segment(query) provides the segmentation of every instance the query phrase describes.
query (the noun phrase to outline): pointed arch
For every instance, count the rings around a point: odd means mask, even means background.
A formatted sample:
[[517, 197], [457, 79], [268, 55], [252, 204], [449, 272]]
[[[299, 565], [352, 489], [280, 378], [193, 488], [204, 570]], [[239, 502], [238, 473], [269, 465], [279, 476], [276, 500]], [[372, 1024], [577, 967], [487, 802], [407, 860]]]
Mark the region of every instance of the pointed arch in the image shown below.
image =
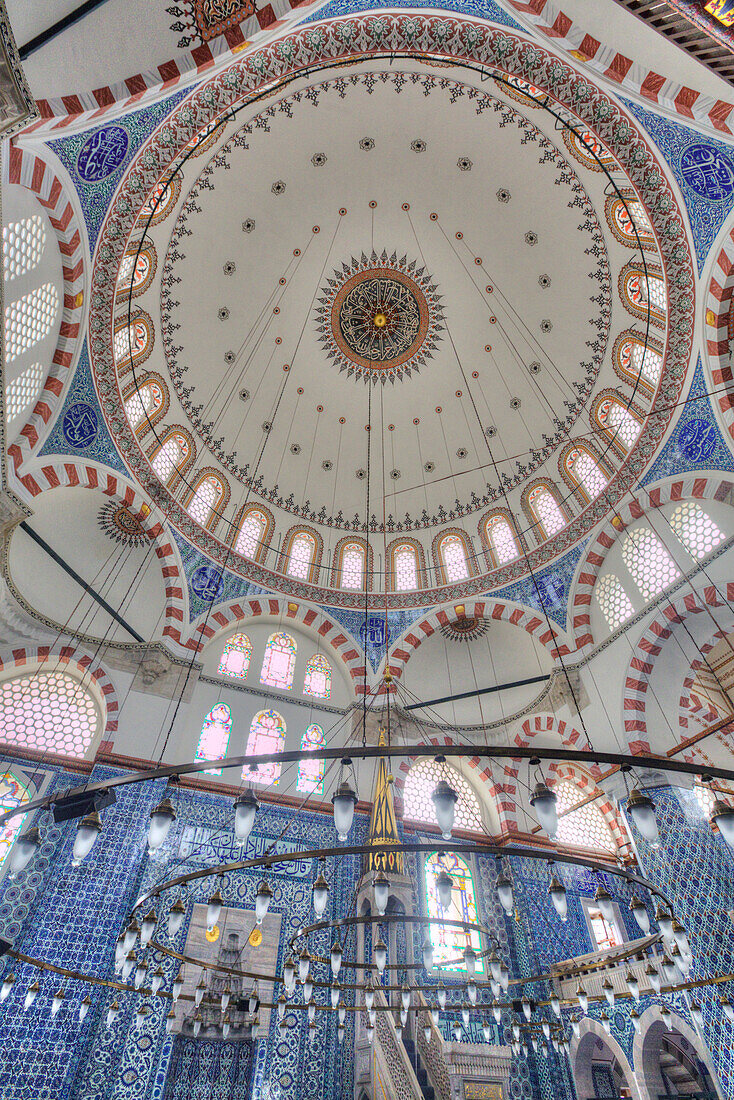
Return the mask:
[[[211, 709], [204, 718], [195, 757], [196, 761], [212, 760], [216, 759], [223, 760], [227, 754], [232, 725], [232, 718], [230, 706], [219, 700]], [[207, 769], [207, 774], [222, 775], [222, 768]]]
[[407, 537], [395, 540], [388, 545], [386, 553], [386, 581], [388, 591], [394, 592], [413, 591], [426, 587], [426, 568], [424, 551], [420, 542], [414, 538]]
[[617, 390], [607, 390], [596, 396], [591, 406], [590, 417], [592, 426], [604, 439], [605, 445], [610, 442], [613, 451], [621, 458], [625, 457], [634, 445], [642, 430], [644, 414], [630, 402], [626, 402]]
[[433, 540], [432, 547], [437, 583], [441, 585], [445, 585], [465, 580], [477, 574], [473, 549], [465, 531], [458, 528], [452, 528], [441, 532]]
[[204, 528], [214, 532], [230, 499], [231, 491], [228, 481], [216, 470], [212, 468], [204, 468], [200, 473], [192, 488], [187, 491], [186, 509], [190, 516]]
[[291, 578], [317, 584], [323, 550], [323, 540], [320, 534], [314, 529], [302, 526], [295, 526], [289, 530], [285, 537], [280, 557], [280, 571]]
[[147, 360], [153, 350], [155, 335], [153, 323], [149, 314], [143, 310], [137, 309], [128, 325], [127, 314], [117, 321], [114, 328], [113, 343], [113, 355], [118, 374], [122, 376]]
[[[286, 724], [281, 714], [274, 710], [264, 710], [255, 714], [251, 724], [246, 747], [246, 755], [264, 755], [282, 752], [285, 746]], [[279, 781], [282, 766], [280, 762], [275, 761], [259, 765], [256, 770], [248, 766], [244, 767], [242, 773], [243, 780], [253, 783], [276, 786]]]
[[150, 286], [154, 278], [157, 266], [157, 254], [154, 243], [147, 237], [145, 241], [139, 248], [137, 242], [130, 246], [123, 257], [117, 277], [116, 293], [120, 301], [126, 300], [130, 292], [133, 298], [143, 294]]
[[182, 475], [194, 462], [196, 455], [195, 445], [189, 431], [183, 427], [173, 426], [168, 428], [159, 443], [149, 450], [148, 455], [152, 469], [160, 481], [170, 489], [177, 485]]
[[[323, 795], [325, 770], [323, 759], [311, 758], [299, 762], [296, 790], [303, 793]], [[302, 751], [313, 752], [326, 747], [327, 742], [323, 728], [317, 724], [312, 724], [307, 727], [302, 737], [300, 747]]]
[[[428, 915], [439, 920], [456, 920], [471, 923], [478, 923], [476, 895], [470, 864], [455, 852], [435, 852], [428, 855], [424, 867], [425, 902]], [[470, 945], [477, 952], [482, 950], [481, 939], [478, 931], [473, 930], [469, 932], [448, 925], [432, 923], [428, 929], [430, 940], [434, 947], [434, 964], [443, 968], [448, 960], [461, 959], [464, 949]], [[444, 911], [437, 898], [436, 879], [441, 871], [448, 873], [453, 881], [450, 907]], [[466, 971], [462, 960], [444, 968], [454, 971]], [[482, 957], [476, 959], [476, 974], [484, 974], [485, 963]]]
[[334, 551], [331, 578], [332, 587], [355, 591], [366, 591], [366, 585], [372, 588], [373, 555], [371, 549], [363, 538], [354, 536], [348, 536], [338, 541]]
[[260, 679], [262, 684], [284, 690], [290, 690], [293, 685], [297, 645], [292, 636], [282, 631], [271, 635], [266, 644]]
[[153, 373], [148, 373], [144, 381], [138, 387], [133, 380], [123, 391], [123, 399], [126, 415], [131, 427], [139, 439], [144, 438], [155, 424], [168, 412], [170, 401], [168, 388], [161, 376]]
[[567, 147], [574, 157], [582, 164], [594, 171], [601, 172], [604, 168], [613, 169], [617, 167], [617, 162], [612, 154], [593, 131], [588, 129], [582, 129], [576, 130], [562, 127], [562, 137]]
[[619, 277], [618, 287], [620, 299], [625, 307], [633, 316], [646, 321], [649, 313], [651, 323], [660, 328], [665, 328], [667, 316], [667, 293], [661, 267], [655, 264], [647, 264], [647, 274], [645, 268], [639, 261], [630, 261], [622, 270]]
[[609, 481], [612, 471], [603, 463], [595, 448], [585, 440], [569, 441], [562, 449], [558, 461], [559, 471], [566, 482], [575, 492], [582, 506], [589, 504], [603, 493]]
[[274, 516], [270, 510], [259, 504], [251, 504], [243, 507], [235, 518], [233, 526], [233, 547], [235, 552], [253, 561], [260, 563], [264, 560], [271, 541], [275, 526]]
[[240, 632], [230, 637], [227, 641], [222, 652], [218, 667], [218, 674], [242, 680], [246, 680], [252, 653], [252, 644], [247, 634]]
[[527, 485], [521, 496], [522, 507], [532, 527], [538, 542], [541, 543], [561, 531], [570, 518], [559, 500], [557, 486], [549, 479], [539, 479]]
[[310, 658], [305, 669], [303, 693], [315, 698], [326, 699], [330, 697], [331, 693], [332, 669], [327, 659], [323, 654], [317, 653]]
[[181, 178], [179, 174], [175, 174], [167, 181], [159, 180], [155, 185], [141, 207], [137, 220], [136, 225], [141, 226], [145, 229], [158, 224], [167, 218], [177, 203], [181, 192]]
[[656, 244], [650, 221], [643, 205], [634, 191], [628, 188], [623, 188], [620, 195], [616, 194], [608, 196], [605, 203], [605, 215], [610, 229], [617, 240], [629, 248], [638, 249], [641, 245], [644, 250], [657, 251]]
[[498, 568], [516, 559], [521, 554], [521, 543], [517, 532], [514, 518], [508, 509], [494, 509], [482, 518], [479, 525], [479, 536], [484, 548], [490, 570]]
[[662, 345], [656, 340], [634, 329], [628, 329], [618, 336], [613, 347], [612, 357], [615, 373], [625, 382], [633, 386], [636, 393], [649, 397], [654, 395], [662, 373], [663, 361]]

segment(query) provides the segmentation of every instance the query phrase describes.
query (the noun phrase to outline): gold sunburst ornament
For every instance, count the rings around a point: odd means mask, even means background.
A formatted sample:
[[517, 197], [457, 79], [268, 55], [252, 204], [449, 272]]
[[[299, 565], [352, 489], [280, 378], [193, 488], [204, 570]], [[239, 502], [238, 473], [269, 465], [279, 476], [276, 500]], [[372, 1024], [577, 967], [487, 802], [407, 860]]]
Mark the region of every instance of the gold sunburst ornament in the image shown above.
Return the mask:
[[205, 934], [207, 942], [214, 943], [219, 939], [220, 933], [220, 929], [218, 925], [214, 925], [214, 927], [206, 930]]
[[263, 936], [262, 932], [259, 927], [255, 927], [251, 932], [248, 939], [250, 946], [254, 947], [258, 947], [262, 944]]

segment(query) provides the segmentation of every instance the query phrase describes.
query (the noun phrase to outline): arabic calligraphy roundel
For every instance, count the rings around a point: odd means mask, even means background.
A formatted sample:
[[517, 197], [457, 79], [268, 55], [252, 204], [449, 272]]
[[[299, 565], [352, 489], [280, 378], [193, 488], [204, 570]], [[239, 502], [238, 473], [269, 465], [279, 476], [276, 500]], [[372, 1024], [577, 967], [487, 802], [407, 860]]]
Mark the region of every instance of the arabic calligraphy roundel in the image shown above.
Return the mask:
[[77, 160], [77, 173], [86, 182], [99, 182], [111, 175], [122, 163], [127, 153], [129, 141], [127, 131], [120, 125], [111, 125], [98, 130], [89, 137], [80, 150]]

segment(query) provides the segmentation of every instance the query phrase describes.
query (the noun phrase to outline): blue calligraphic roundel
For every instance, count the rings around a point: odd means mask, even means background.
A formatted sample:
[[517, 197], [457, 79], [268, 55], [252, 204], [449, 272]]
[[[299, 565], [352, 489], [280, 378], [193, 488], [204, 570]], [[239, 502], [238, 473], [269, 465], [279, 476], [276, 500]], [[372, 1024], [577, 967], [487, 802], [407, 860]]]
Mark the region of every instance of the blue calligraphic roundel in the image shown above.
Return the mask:
[[694, 463], [701, 464], [708, 460], [714, 452], [716, 445], [716, 430], [714, 424], [704, 419], [693, 419], [682, 427], [679, 434], [679, 448], [684, 457]]
[[734, 193], [734, 167], [729, 159], [713, 146], [703, 142], [689, 144], [681, 154], [679, 164], [680, 171], [686, 184], [698, 195], [715, 202], [723, 202], [731, 198]]
[[213, 602], [221, 597], [224, 591], [224, 582], [220, 571], [215, 566], [203, 565], [195, 570], [191, 578], [191, 586], [195, 594], [207, 602]]
[[62, 431], [67, 442], [75, 448], [86, 449], [93, 443], [97, 435], [99, 427], [98, 417], [94, 408], [86, 402], [76, 402], [69, 407], [63, 417], [62, 424]]
[[385, 643], [385, 624], [383, 619], [378, 617], [369, 617], [366, 623], [364, 621], [360, 627], [360, 639], [364, 647], [381, 648]]
[[111, 125], [98, 130], [89, 137], [80, 150], [77, 160], [77, 172], [85, 182], [98, 182], [107, 178], [121, 165], [127, 153], [129, 141], [127, 131], [120, 125]]

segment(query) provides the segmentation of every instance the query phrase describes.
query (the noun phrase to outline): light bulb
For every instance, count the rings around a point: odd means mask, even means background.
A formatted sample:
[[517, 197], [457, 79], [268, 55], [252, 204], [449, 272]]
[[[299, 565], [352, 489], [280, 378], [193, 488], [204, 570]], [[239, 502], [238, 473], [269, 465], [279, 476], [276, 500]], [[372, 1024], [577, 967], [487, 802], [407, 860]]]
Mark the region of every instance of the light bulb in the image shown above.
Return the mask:
[[500, 902], [506, 914], [511, 915], [514, 911], [514, 896], [512, 882], [503, 872], [497, 877], [497, 891]]
[[155, 851], [164, 843], [168, 836], [172, 825], [176, 818], [176, 813], [172, 804], [168, 798], [164, 798], [155, 809], [151, 811], [148, 832], [148, 846], [150, 851]]
[[167, 924], [168, 935], [171, 937], [175, 936], [181, 928], [183, 924], [186, 912], [183, 902], [179, 895], [172, 905], [168, 913]]
[[528, 1022], [530, 1021], [532, 1012], [532, 1006], [530, 1001], [525, 996], [521, 1002], [523, 1014]]
[[626, 985], [630, 993], [636, 1002], [639, 1002], [640, 996], [640, 984], [638, 978], [628, 969], [625, 976]]
[[614, 909], [613, 900], [611, 894], [607, 891], [605, 887], [600, 885], [595, 892], [595, 899], [603, 917], [608, 923], [614, 924]]
[[461, 1009], [462, 1021], [465, 1028], [469, 1028], [470, 1016], [470, 1010], [468, 1005], [464, 1004]]
[[439, 904], [444, 911], [450, 909], [453, 883], [453, 879], [445, 870], [441, 870], [436, 876], [435, 881], [437, 896]]
[[464, 965], [466, 971], [469, 976], [473, 976], [476, 972], [477, 958], [475, 950], [471, 946], [467, 946], [463, 951]]
[[198, 1008], [202, 1002], [206, 987], [203, 973], [196, 988], [194, 994], [195, 1005]]
[[51, 1017], [55, 1017], [61, 1009], [64, 999], [64, 993], [63, 989], [57, 990], [52, 999], [50, 1010]]
[[615, 1002], [615, 993], [614, 988], [610, 981], [606, 978], [602, 984], [602, 990], [605, 998], [610, 1007], [613, 1007]]
[[381, 938], [380, 938], [374, 946], [373, 951], [373, 959], [379, 973], [381, 974], [384, 972], [387, 962], [387, 948]]
[[337, 940], [332, 946], [330, 954], [330, 964], [334, 979], [338, 977], [341, 966], [343, 954], [343, 950], [340, 943]]
[[478, 993], [478, 988], [474, 980], [470, 979], [467, 984], [466, 990], [469, 1003], [473, 1006], [477, 1005]]
[[422, 953], [424, 969], [429, 972], [433, 969], [434, 953], [434, 947], [429, 938], [427, 938], [424, 943]]
[[[221, 1010], [222, 1014], [225, 1015], [231, 999], [231, 991], [228, 985], [222, 992], [220, 1000]], [[285, 999], [282, 993], [278, 1003], [280, 1004], [280, 1000], [281, 998], [285, 1004]]]
[[175, 1010], [171, 1010], [167, 1015], [165, 1019], [165, 1028], [166, 1034], [171, 1034], [176, 1021], [176, 1014]]
[[727, 844], [730, 848], [734, 849], [734, 809], [724, 801], [716, 798], [710, 819], [712, 824], [715, 824]]
[[332, 1009], [336, 1009], [340, 999], [341, 991], [341, 987], [339, 981], [334, 981], [331, 986], [330, 993]]
[[24, 1010], [28, 1010], [33, 1004], [37, 997], [40, 988], [38, 982], [34, 981], [27, 989], [24, 1000]]
[[565, 922], [567, 918], [568, 912], [567, 894], [566, 889], [562, 882], [555, 876], [553, 876], [548, 891], [555, 909], [561, 920]]
[[301, 982], [304, 982], [307, 978], [309, 974], [311, 959], [310, 953], [308, 951], [305, 947], [298, 957], [298, 976]]
[[404, 984], [401, 990], [401, 1000], [402, 1006], [406, 1011], [410, 1006], [411, 992], [409, 987], [405, 984]]
[[644, 936], [649, 935], [651, 927], [650, 916], [644, 903], [639, 897], [635, 896], [631, 900], [629, 908]]
[[183, 988], [185, 978], [184, 977], [184, 968], [182, 965], [172, 985], [172, 992], [173, 1002], [177, 1001]]
[[72, 865], [77, 866], [89, 855], [102, 829], [102, 822], [99, 814], [95, 809], [82, 819], [78, 825], [72, 851]]
[[151, 909], [146, 915], [143, 920], [140, 931], [141, 945], [146, 947], [152, 938], [156, 928], [157, 918], [155, 910]]
[[341, 1001], [337, 1008], [338, 1018], [338, 1022], [340, 1027], [344, 1027], [346, 1016], [346, 1007]]
[[211, 933], [216, 926], [220, 917], [223, 904], [223, 899], [218, 887], [211, 896], [208, 901], [206, 918], [207, 926], [207, 930]]
[[87, 1015], [92, 1002], [90, 997], [87, 995], [80, 1003], [78, 1012], [79, 1022], [83, 1023]]
[[255, 898], [255, 910], [256, 922], [258, 925], [262, 923], [268, 911], [273, 894], [273, 892], [267, 881], [264, 878], [260, 883], [257, 890]]
[[432, 1033], [430, 1024], [423, 1025], [423, 1035], [425, 1044], [429, 1045], [431, 1041]]
[[108, 1010], [106, 1017], [106, 1027], [109, 1028], [112, 1026], [119, 1015], [120, 1011], [120, 1007], [117, 1001], [113, 1001]]
[[662, 984], [660, 975], [657, 969], [652, 964], [648, 964], [645, 969], [645, 973], [651, 987], [656, 994], [660, 993]]
[[495, 1022], [499, 1025], [501, 1022], [502, 1005], [495, 1001], [492, 1004], [492, 1011]]
[[557, 808], [556, 804], [557, 800], [554, 792], [543, 782], [537, 782], [530, 800], [540, 825], [546, 832], [551, 840], [555, 839], [558, 826]]
[[4, 1002], [8, 997], [12, 989], [15, 982], [15, 976], [10, 972], [4, 979], [0, 988], [0, 1002]]
[[135, 972], [134, 981], [135, 990], [140, 989], [147, 975], [147, 969], [148, 971], [147, 963], [143, 960], [138, 962]]
[[655, 913], [655, 921], [657, 922], [661, 932], [666, 939], [672, 939], [673, 933], [673, 919], [666, 909], [659, 905]]
[[352, 826], [357, 797], [356, 793], [351, 787], [347, 781], [343, 781], [332, 798], [335, 828], [340, 841], [346, 841]]
[[318, 920], [323, 916], [328, 902], [329, 894], [329, 885], [323, 874], [320, 874], [313, 884], [312, 891], [312, 899], [315, 914]]
[[40, 834], [38, 828], [31, 828], [17, 840], [11, 851], [9, 859], [9, 865], [11, 877], [18, 875], [26, 868], [40, 846]]
[[291, 993], [294, 987], [295, 981], [296, 965], [291, 955], [283, 965], [283, 983], [285, 988], [288, 993]]
[[248, 789], [234, 801], [235, 819], [235, 834], [239, 844], [244, 845], [248, 839], [253, 827], [259, 806], [258, 799], [252, 790]]
[[581, 983], [579, 983], [576, 990], [576, 995], [578, 999], [580, 1007], [585, 1014], [588, 1012], [588, 995], [585, 989]]
[[375, 905], [378, 915], [384, 915], [388, 904], [390, 884], [389, 878], [380, 870], [376, 875], [373, 882]]
[[441, 1011], [445, 1011], [446, 1007], [447, 999], [447, 991], [442, 982], [437, 989], [437, 998], [439, 1006]]
[[436, 819], [444, 839], [450, 839], [454, 825], [455, 808], [458, 797], [457, 792], [447, 783], [442, 779], [437, 784], [431, 795], [436, 815]]
[[554, 991], [549, 998], [552, 1010], [559, 1019], [561, 1015], [561, 1003], [558, 996]]

